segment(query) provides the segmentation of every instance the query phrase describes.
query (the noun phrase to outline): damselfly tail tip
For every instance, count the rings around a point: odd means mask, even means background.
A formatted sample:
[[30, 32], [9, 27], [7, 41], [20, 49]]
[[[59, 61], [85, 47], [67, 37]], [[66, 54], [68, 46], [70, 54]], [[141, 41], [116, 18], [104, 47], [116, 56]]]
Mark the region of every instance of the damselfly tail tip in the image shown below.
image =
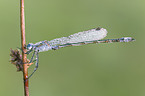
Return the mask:
[[125, 42], [137, 41], [133, 38], [131, 37], [121, 37], [123, 38], [119, 38], [121, 39]]
[[136, 39], [132, 38], [132, 41], [136, 41]]

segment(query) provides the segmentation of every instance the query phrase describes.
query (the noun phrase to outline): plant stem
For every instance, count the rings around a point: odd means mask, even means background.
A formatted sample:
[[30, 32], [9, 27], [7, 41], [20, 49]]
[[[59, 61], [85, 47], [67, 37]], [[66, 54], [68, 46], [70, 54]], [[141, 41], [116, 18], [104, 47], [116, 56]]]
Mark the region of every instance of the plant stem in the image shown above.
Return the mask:
[[26, 48], [25, 47], [26, 43], [25, 36], [25, 23], [24, 8], [24, 0], [20, 0], [20, 19], [21, 33], [21, 37], [22, 51], [23, 49], [22, 53], [23, 67], [23, 71], [24, 85], [24, 90], [25, 96], [29, 96], [29, 91], [28, 87], [29, 89], [28, 82], [28, 78], [27, 80], [28, 76], [28, 68], [26, 62], [27, 64], [27, 55], [25, 54], [26, 52]]

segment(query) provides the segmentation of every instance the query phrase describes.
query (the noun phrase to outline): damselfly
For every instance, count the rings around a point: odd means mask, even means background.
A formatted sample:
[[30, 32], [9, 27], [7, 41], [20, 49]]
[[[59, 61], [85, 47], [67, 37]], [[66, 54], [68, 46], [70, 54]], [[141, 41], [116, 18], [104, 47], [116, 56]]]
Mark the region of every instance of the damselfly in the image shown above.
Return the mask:
[[63, 37], [51, 40], [52, 41], [46, 41], [46, 40], [38, 42], [39, 43], [32, 44], [34, 43], [29, 43], [26, 48], [27, 48], [27, 50], [26, 54], [30, 54], [33, 50], [34, 52], [31, 58], [30, 63], [33, 62], [34, 57], [36, 54], [36, 57], [34, 61], [36, 61], [35, 66], [35, 68], [31, 75], [27, 78], [30, 78], [32, 76], [37, 69], [38, 67], [38, 53], [41, 52], [51, 50], [55, 50], [63, 47], [72, 46], [78, 46], [82, 45], [96, 43], [94, 44], [101, 43], [105, 43], [122, 42], [127, 42], [134, 41], [136, 40], [131, 37], [124, 37], [116, 39], [108, 39], [100, 40], [107, 36], [107, 30], [103, 28], [95, 28], [90, 30], [77, 33], [74, 34], [67, 37]]

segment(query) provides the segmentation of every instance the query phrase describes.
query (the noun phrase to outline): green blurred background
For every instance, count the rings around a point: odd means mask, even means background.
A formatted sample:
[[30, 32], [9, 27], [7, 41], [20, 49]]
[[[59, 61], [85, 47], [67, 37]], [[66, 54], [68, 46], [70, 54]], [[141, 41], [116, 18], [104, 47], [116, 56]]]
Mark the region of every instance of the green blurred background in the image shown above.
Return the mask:
[[[74, 33], [94, 28], [98, 26], [108, 29], [108, 36], [105, 38], [118, 38], [126, 36], [130, 36], [135, 38], [137, 40], [135, 42], [123, 43], [101, 44], [94, 44], [75, 47], [70, 47], [64, 48], [54, 51], [44, 52], [39, 54], [40, 58], [39, 67], [38, 71], [32, 76], [29, 82], [30, 89], [30, 96], [145, 96], [145, 38], [145, 0], [25, 0], [26, 34], [26, 43], [32, 42], [33, 43], [44, 40], [51, 40], [56, 38], [70, 35]], [[0, 73], [1, 78], [0, 81], [0, 96], [24, 96], [23, 87], [23, 79], [22, 72], [16, 72], [16, 67], [9, 62], [10, 58], [9, 54], [10, 52], [10, 48], [16, 49], [17, 47], [21, 47], [20, 32], [19, 7], [20, 5], [19, 0], [0, 0], [0, 42], [1, 46], [0, 55], [1, 60]], [[29, 72], [33, 71], [34, 66], [29, 67]]]

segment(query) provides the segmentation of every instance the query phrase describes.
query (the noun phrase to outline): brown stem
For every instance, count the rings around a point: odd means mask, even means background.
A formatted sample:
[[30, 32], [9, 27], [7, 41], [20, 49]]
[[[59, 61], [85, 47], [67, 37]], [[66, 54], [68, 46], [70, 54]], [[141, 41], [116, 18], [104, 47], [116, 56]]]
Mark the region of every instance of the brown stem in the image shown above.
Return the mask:
[[25, 23], [24, 8], [24, 0], [20, 0], [20, 19], [21, 33], [21, 38], [22, 48], [23, 52], [22, 52], [23, 66], [23, 72], [24, 84], [24, 88], [25, 96], [29, 96], [29, 92], [28, 87], [29, 89], [28, 82], [28, 78], [27, 80], [28, 76], [28, 68], [26, 62], [27, 64], [27, 55], [23, 53], [26, 53], [26, 48], [25, 47], [26, 43], [25, 36]]

